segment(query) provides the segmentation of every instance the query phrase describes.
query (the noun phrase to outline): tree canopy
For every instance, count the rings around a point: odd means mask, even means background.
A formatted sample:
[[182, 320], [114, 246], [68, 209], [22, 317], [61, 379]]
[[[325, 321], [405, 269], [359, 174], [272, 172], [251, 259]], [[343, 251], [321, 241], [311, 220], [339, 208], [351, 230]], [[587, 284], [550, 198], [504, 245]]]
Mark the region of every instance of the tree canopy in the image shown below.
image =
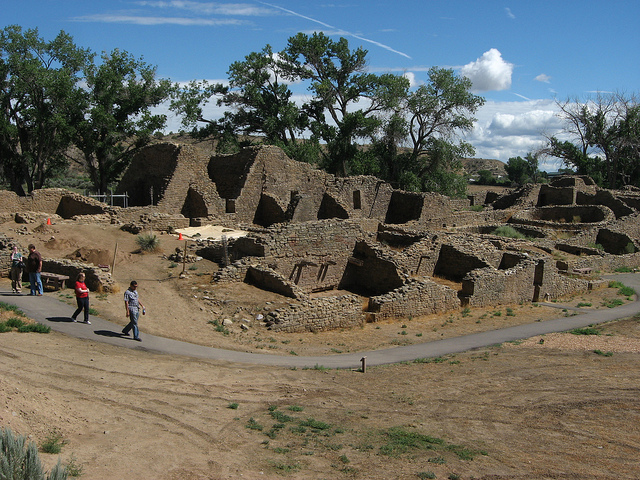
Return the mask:
[[554, 136], [550, 137], [545, 153], [562, 159], [565, 165], [576, 169], [577, 173], [592, 176], [597, 183], [608, 188], [617, 188], [629, 184], [638, 184], [640, 179], [640, 106], [637, 98], [619, 93], [601, 94], [585, 100], [575, 99], [557, 102], [560, 112], [560, 117], [565, 122], [565, 135], [570, 136], [569, 140], [564, 140]]
[[28, 191], [43, 187], [47, 179], [64, 170], [67, 165], [65, 154], [70, 144], [75, 123], [82, 117], [79, 99], [81, 95], [80, 83], [82, 70], [91, 56], [89, 51], [75, 46], [70, 36], [61, 31], [53, 41], [46, 41], [40, 37], [37, 28], [23, 31], [21, 27], [13, 25], [0, 31], [0, 104], [3, 112], [0, 118], [0, 149], [2, 171], [12, 190], [21, 195], [25, 195], [24, 184]]

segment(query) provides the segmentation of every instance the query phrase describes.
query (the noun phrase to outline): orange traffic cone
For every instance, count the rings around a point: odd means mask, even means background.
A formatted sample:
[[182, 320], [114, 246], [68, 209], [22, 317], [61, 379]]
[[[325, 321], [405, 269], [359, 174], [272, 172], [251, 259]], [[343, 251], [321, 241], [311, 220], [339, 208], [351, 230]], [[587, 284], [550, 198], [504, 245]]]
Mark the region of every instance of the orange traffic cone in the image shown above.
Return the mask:
[[179, 233], [179, 237], [178, 240], [183, 240], [183, 238], [182, 233]]
[[47, 220], [47, 225], [52, 225], [51, 220], [49, 217]]

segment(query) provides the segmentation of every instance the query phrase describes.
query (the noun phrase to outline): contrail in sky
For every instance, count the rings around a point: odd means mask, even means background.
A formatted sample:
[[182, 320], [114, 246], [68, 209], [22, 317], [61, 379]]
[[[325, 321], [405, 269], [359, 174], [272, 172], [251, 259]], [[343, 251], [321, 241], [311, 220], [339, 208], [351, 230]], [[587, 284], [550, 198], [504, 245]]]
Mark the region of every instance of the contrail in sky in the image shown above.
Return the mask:
[[341, 29], [325, 23], [282, 7], [271, 4], [264, 2], [258, 1], [258, 3], [286, 12], [290, 14], [310, 21], [321, 25], [330, 29], [337, 30], [341, 33], [348, 35], [359, 40], [373, 44], [382, 48], [398, 54], [409, 59], [412, 58], [408, 55], [392, 48], [379, 42], [371, 40]]

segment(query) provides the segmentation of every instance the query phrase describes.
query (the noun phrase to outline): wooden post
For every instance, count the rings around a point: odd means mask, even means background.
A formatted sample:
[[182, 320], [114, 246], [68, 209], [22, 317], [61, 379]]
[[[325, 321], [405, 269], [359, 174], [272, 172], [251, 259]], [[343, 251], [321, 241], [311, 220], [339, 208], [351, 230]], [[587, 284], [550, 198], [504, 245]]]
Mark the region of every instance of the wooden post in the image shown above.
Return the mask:
[[366, 356], [365, 356], [361, 358], [362, 365], [361, 369], [362, 373], [366, 373]]
[[184, 275], [185, 271], [186, 264], [187, 246], [187, 242], [185, 239], [185, 244], [183, 254], [183, 268], [182, 272]]
[[113, 276], [115, 266], [117, 251], [118, 247], [118, 243], [116, 242], [114, 250], [114, 255], [112, 264], [111, 269], [111, 275]]

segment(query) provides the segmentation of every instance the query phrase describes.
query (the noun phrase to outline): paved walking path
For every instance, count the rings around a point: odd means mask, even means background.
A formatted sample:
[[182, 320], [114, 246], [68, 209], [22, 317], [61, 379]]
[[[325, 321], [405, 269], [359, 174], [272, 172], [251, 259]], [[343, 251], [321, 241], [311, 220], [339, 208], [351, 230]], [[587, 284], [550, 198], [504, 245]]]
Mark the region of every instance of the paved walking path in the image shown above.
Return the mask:
[[[71, 322], [70, 316], [76, 308], [46, 294], [40, 297], [14, 295], [5, 288], [0, 288], [0, 300], [18, 307], [29, 317], [59, 332], [79, 338], [102, 342], [118, 346], [163, 353], [243, 363], [302, 368], [322, 367], [355, 369], [361, 367], [361, 359], [366, 356], [366, 364], [370, 366], [394, 363], [455, 353], [554, 332], [564, 331], [635, 315], [640, 312], [640, 301], [636, 300], [618, 307], [601, 309], [572, 316], [467, 335], [425, 343], [357, 353], [321, 356], [290, 356], [272, 355], [234, 351], [196, 345], [176, 340], [145, 334], [143, 323], [141, 335], [144, 340], [140, 343], [121, 335], [122, 326], [91, 315], [91, 325]], [[640, 274], [620, 274], [604, 277], [618, 280], [640, 293]]]

